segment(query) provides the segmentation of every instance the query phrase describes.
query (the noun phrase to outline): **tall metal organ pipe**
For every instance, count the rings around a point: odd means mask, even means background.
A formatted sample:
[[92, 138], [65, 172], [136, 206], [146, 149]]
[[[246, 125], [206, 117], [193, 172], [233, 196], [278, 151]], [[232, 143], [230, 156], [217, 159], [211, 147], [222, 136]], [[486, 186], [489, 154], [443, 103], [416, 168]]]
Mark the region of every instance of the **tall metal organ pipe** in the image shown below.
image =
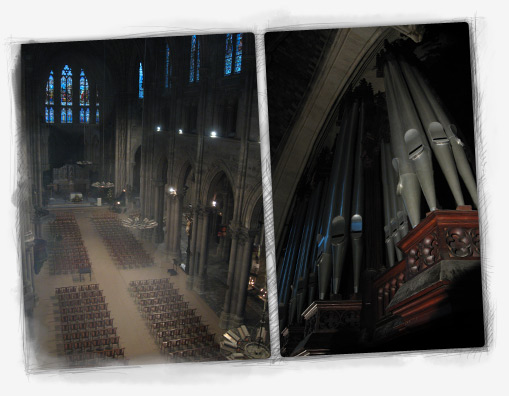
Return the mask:
[[338, 176], [340, 172], [342, 154], [344, 153], [344, 143], [349, 122], [349, 116], [350, 106], [345, 106], [344, 114], [338, 136], [336, 139], [333, 161], [327, 194], [326, 204], [321, 226], [321, 232], [317, 237], [317, 241], [318, 247], [317, 251], [318, 255], [317, 264], [319, 300], [323, 300], [328, 292], [332, 273], [331, 244], [331, 226], [333, 214], [333, 204], [338, 194]]
[[431, 212], [437, 209], [436, 198], [431, 157], [431, 152], [426, 138], [422, 129], [420, 121], [400, 69], [395, 60], [391, 55], [387, 55], [387, 65], [392, 77], [395, 96], [394, 99], [398, 109], [404, 133], [404, 140], [408, 155], [412, 163], [428, 205]]
[[352, 202], [352, 207], [350, 227], [350, 236], [352, 243], [352, 253], [354, 285], [354, 294], [359, 293], [359, 283], [363, 253], [363, 231], [364, 197], [364, 184], [363, 175], [362, 152], [362, 142], [365, 126], [365, 105], [361, 102], [359, 126], [355, 156], [354, 179]]
[[343, 269], [348, 241], [349, 219], [352, 193], [352, 180], [353, 174], [352, 170], [353, 166], [353, 160], [356, 133], [358, 129], [358, 112], [359, 104], [356, 99], [353, 104], [348, 125], [346, 140], [344, 147], [345, 153], [342, 159], [340, 173], [338, 179], [338, 199], [334, 201], [333, 217], [331, 225], [332, 261], [332, 287], [331, 294], [339, 295], [340, 282]]
[[405, 60], [399, 57], [398, 61], [421, 120], [430, 145], [451, 190], [457, 205], [464, 205], [464, 201], [450, 143], [443, 126], [440, 122], [425, 94], [416, 79], [413, 71]]
[[295, 265], [298, 252], [298, 247], [300, 243], [302, 226], [305, 214], [306, 206], [306, 201], [300, 201], [296, 208], [289, 235], [287, 247], [281, 266], [281, 269], [278, 275], [278, 281], [279, 303], [285, 305], [288, 303], [290, 291], [290, 287], [295, 269]]
[[476, 207], [478, 204], [478, 199], [476, 182], [471, 168], [465, 153], [464, 146], [460, 139], [457, 136], [457, 131], [455, 126], [450, 121], [450, 120], [438, 99], [438, 97], [416, 68], [411, 67], [411, 69], [417, 82], [427, 98], [439, 121], [442, 125], [449, 140], [458, 172], [462, 178], [473, 201]]
[[295, 273], [292, 284], [292, 290], [289, 309], [289, 323], [293, 323], [296, 315], [301, 316], [305, 286], [307, 282], [309, 255], [316, 233], [317, 214], [319, 209], [319, 204], [321, 189], [321, 182], [318, 187], [313, 190], [307, 207], [307, 211], [297, 260]]
[[403, 136], [403, 128], [399, 118], [397, 105], [395, 101], [395, 94], [392, 81], [392, 77], [387, 63], [384, 68], [384, 81], [390, 128], [390, 141], [392, 152], [394, 156], [393, 163], [397, 169], [399, 177], [397, 188], [403, 199], [410, 222], [412, 227], [416, 227], [420, 221], [421, 188], [416, 174], [411, 163], [407, 153]]
[[383, 148], [384, 143], [382, 141], [381, 146], [381, 164], [382, 186], [383, 197], [384, 219], [384, 226], [385, 242], [387, 257], [387, 263], [389, 267], [393, 266], [395, 262], [395, 248], [391, 230], [391, 206], [389, 194], [391, 194], [388, 179], [386, 153]]

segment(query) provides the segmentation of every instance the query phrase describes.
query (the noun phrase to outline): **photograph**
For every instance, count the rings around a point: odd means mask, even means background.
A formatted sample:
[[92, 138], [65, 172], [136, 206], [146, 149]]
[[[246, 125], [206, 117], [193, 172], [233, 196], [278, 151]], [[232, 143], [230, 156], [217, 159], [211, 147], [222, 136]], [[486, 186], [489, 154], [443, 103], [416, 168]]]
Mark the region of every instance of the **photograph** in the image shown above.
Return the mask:
[[248, 32], [223, 34], [141, 38], [117, 40], [54, 42], [22, 45], [20, 58], [22, 130], [18, 139], [20, 184], [17, 192], [26, 337], [29, 371], [96, 366], [255, 359], [270, 357], [268, 325], [260, 150], [254, 36]]
[[485, 345], [483, 311], [480, 240], [477, 192], [469, 25], [465, 23], [269, 32], [265, 36], [268, 105], [281, 355], [289, 357], [357, 353], [481, 347]]

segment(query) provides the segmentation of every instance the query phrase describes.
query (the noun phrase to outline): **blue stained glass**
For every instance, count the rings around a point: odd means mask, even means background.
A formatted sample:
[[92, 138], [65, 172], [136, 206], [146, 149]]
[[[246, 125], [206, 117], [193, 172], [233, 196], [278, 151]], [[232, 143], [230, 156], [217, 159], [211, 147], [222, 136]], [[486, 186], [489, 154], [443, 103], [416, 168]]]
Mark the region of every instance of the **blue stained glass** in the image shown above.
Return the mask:
[[200, 63], [200, 42], [201, 41], [197, 40], [197, 56], [196, 77], [196, 81], [199, 81]]
[[190, 66], [190, 75], [189, 82], [194, 82], [195, 76], [195, 63], [196, 43], [196, 35], [191, 36], [191, 47]]
[[65, 65], [62, 71], [61, 86], [61, 106], [72, 106], [72, 72], [68, 65]]
[[46, 87], [46, 100], [45, 104], [50, 105], [54, 105], [54, 84], [53, 71], [51, 71], [50, 74]]
[[66, 88], [67, 84], [67, 80], [66, 77], [62, 76], [61, 81], [61, 105], [64, 106], [65, 106], [67, 102], [66, 99], [67, 90]]
[[48, 107], [45, 107], [45, 122], [48, 123], [49, 123], [49, 111]]
[[87, 123], [87, 125], [90, 121], [90, 110], [91, 109], [87, 108], [85, 114], [85, 123]]
[[54, 109], [51, 107], [49, 110], [49, 121], [50, 123], [54, 123]]
[[233, 41], [232, 34], [227, 34], [226, 37], [225, 59], [224, 75], [230, 75], [232, 71], [233, 49]]
[[65, 109], [61, 109], [61, 123], [66, 123], [66, 111]]
[[80, 111], [80, 123], [84, 123], [85, 119], [84, 112], [84, 108], [81, 108]]
[[68, 77], [67, 80], [67, 104], [68, 106], [72, 106], [72, 77]]
[[139, 74], [139, 98], [143, 98], [144, 96], [143, 79], [143, 69], [142, 64], [140, 61]]
[[168, 44], [166, 44], [166, 50], [165, 69], [165, 88], [167, 88], [169, 87], [170, 67], [170, 50]]
[[96, 123], [99, 123], [100, 121], [100, 114], [99, 109], [96, 109]]
[[242, 64], [242, 43], [243, 45], [242, 38], [242, 33], [238, 33], [240, 34], [237, 34], [236, 46], [235, 55], [235, 73], [240, 73]]
[[89, 106], [89, 87], [88, 80], [85, 75], [85, 74], [82, 68], [80, 76], [80, 105], [83, 106]]
[[73, 109], [69, 108], [67, 110], [67, 123], [71, 123], [73, 122], [72, 119], [72, 110]]

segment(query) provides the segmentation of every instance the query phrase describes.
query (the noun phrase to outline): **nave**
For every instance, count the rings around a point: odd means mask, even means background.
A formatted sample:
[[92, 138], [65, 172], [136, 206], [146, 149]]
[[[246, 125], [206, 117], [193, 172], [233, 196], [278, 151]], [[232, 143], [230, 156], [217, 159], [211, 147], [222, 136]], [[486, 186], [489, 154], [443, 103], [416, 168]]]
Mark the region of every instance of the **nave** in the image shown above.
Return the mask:
[[[162, 256], [148, 243], [143, 243], [144, 251], [153, 258], [153, 265], [144, 267], [120, 267], [112, 258], [105, 242], [93, 224], [93, 218], [109, 216], [110, 212], [105, 208], [90, 207], [65, 211], [74, 215], [91, 267], [91, 273], [80, 274], [75, 271], [68, 273], [55, 273], [50, 250], [50, 258], [43, 266], [40, 272], [35, 278], [35, 286], [39, 292], [39, 301], [31, 318], [27, 319], [29, 333], [33, 338], [28, 355], [28, 370], [58, 369], [76, 366], [128, 364], [132, 365], [186, 361], [202, 361], [213, 356], [213, 360], [222, 360], [217, 351], [187, 357], [176, 354], [170, 355], [170, 349], [161, 349], [162, 341], [149, 329], [151, 324], [147, 317], [143, 317], [133, 289], [133, 282], [137, 281], [165, 279], [169, 277], [173, 289], [177, 290], [185, 304], [186, 310], [199, 320], [199, 324], [206, 326], [208, 338], [199, 344], [218, 346], [218, 341], [223, 332], [218, 325], [219, 319], [214, 312], [196, 292], [186, 289], [185, 275], [179, 268], [176, 276], [171, 276], [167, 271], [167, 264], [163, 265]], [[113, 346], [123, 349], [124, 355], [112, 358], [98, 358], [90, 360], [73, 362], [68, 356], [77, 352], [65, 352], [59, 307], [56, 289], [70, 286], [79, 288], [83, 285], [97, 285], [102, 292], [120, 344]], [[53, 237], [50, 233], [50, 226], [43, 227], [44, 237], [50, 242]], [[172, 349], [180, 351], [192, 348], [182, 346]], [[96, 355], [104, 355], [99, 347]], [[59, 211], [55, 211], [58, 220]]]

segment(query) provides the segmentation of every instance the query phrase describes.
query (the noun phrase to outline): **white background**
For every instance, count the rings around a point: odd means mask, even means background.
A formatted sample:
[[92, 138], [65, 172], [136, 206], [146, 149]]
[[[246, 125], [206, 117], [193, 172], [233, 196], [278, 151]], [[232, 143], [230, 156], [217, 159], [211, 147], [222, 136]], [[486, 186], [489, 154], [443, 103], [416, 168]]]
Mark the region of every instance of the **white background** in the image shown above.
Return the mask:
[[[56, 394], [79, 395], [92, 393], [135, 394], [174, 394], [179, 391], [188, 394], [223, 394], [227, 392], [242, 394], [306, 393], [327, 395], [444, 394], [508, 394], [507, 375], [508, 303], [505, 292], [509, 288], [506, 229], [503, 223], [508, 221], [507, 184], [509, 167], [502, 162], [509, 159], [508, 130], [508, 64], [507, 16], [503, 7], [490, 6], [487, 1], [463, 1], [453, 5], [445, 1], [334, 1], [316, 0], [284, 2], [280, 0], [231, 1], [121, 1], [113, 3], [103, 1], [63, 2], [41, 1], [6, 1], [0, 12], [2, 51], [0, 66], [0, 156], [1, 166], [0, 239], [3, 250], [0, 256], [0, 385], [4, 394]], [[13, 59], [10, 52], [13, 44], [31, 41], [62, 41], [128, 37], [141, 34], [204, 33], [235, 31], [250, 31], [262, 33], [268, 29], [302, 27], [315, 28], [445, 22], [455, 20], [470, 20], [475, 28], [477, 73], [474, 80], [481, 102], [476, 111], [480, 120], [477, 138], [482, 145], [482, 155], [478, 157], [478, 176], [482, 177], [480, 196], [486, 205], [481, 206], [483, 247], [483, 269], [486, 276], [489, 332], [490, 339], [487, 351], [471, 350], [465, 352], [334, 357], [306, 360], [240, 364], [188, 364], [109, 370], [73, 374], [29, 375], [24, 372], [19, 280], [16, 252], [15, 215], [12, 196], [15, 186], [15, 130], [9, 74]]]

